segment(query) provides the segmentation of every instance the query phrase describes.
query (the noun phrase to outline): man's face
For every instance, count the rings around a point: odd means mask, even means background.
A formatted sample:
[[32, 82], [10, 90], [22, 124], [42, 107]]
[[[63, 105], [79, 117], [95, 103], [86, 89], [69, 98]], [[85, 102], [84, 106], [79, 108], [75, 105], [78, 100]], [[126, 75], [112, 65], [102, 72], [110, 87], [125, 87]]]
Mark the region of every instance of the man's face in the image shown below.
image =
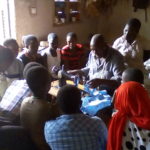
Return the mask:
[[11, 49], [15, 57], [17, 57], [19, 51], [19, 47], [17, 43], [18, 42], [14, 43], [13, 43], [7, 47], [10, 49]]
[[100, 57], [100, 58], [105, 56], [106, 48], [106, 43], [102, 40], [97, 41], [93, 38], [92, 37], [90, 44], [90, 48], [93, 52], [94, 51], [95, 54], [99, 57]]
[[77, 39], [75, 37], [67, 36], [66, 42], [67, 40], [67, 44], [71, 50], [72, 49], [76, 46]]
[[29, 51], [33, 54], [36, 54], [38, 49], [39, 44], [37, 40], [35, 39], [33, 40], [31, 40], [29, 46], [28, 47]]
[[49, 47], [55, 50], [58, 48], [58, 39], [56, 38], [53, 38], [49, 39], [48, 43], [49, 41]]
[[138, 32], [138, 29], [132, 26], [129, 26], [128, 23], [125, 27], [123, 32], [124, 32], [125, 37], [127, 41], [127, 42], [131, 44], [136, 38], [138, 34], [139, 30]]

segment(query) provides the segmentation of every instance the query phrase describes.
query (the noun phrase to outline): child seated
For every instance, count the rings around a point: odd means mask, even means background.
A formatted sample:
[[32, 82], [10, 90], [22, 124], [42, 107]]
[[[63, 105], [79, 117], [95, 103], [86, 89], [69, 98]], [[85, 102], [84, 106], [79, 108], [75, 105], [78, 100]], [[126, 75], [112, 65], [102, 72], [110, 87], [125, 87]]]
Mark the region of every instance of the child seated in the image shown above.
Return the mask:
[[30, 89], [33, 94], [34, 95], [23, 100], [22, 105], [21, 103], [20, 114], [21, 124], [25, 127], [30, 134], [38, 149], [41, 150], [48, 150], [49, 148], [45, 141], [44, 134], [44, 125], [46, 121], [56, 117], [58, 113], [56, 105], [52, 104], [52, 101], [50, 102], [47, 101], [47, 95], [50, 88], [51, 79], [50, 75], [48, 71], [45, 67], [41, 66], [35, 66], [28, 68], [28, 64], [25, 68], [24, 73], [27, 83]]
[[45, 57], [43, 57], [39, 54], [37, 53], [39, 44], [38, 39], [33, 35], [27, 35], [29, 36], [25, 36], [24, 40], [26, 49], [18, 56], [22, 61], [24, 65], [24, 67], [27, 63], [32, 62], [37, 62], [45, 66], [46, 68], [47, 66], [47, 65]]
[[80, 69], [83, 67], [84, 59], [84, 50], [82, 45], [81, 44], [77, 44], [77, 35], [75, 33], [71, 32], [69, 32], [66, 37], [67, 45], [62, 48], [61, 53], [61, 57], [62, 65], [64, 65], [65, 70], [69, 70]]
[[122, 74], [122, 83], [130, 81], [140, 82], [138, 83], [144, 84], [144, 77], [143, 73], [140, 69], [134, 68], [127, 68]]
[[115, 102], [114, 106], [117, 111], [113, 116], [110, 123], [107, 144], [107, 150], [128, 150], [135, 149], [133, 150], [140, 149], [149, 150], [150, 148], [149, 134], [150, 132], [150, 99], [147, 92], [144, 87], [139, 83], [134, 81], [130, 81], [124, 83], [117, 89], [115, 98]]
[[[141, 84], [144, 84], [144, 77], [143, 73], [140, 69], [134, 68], [127, 68], [122, 74], [122, 84], [126, 82], [133, 81], [137, 82]], [[113, 96], [112, 103], [114, 105], [116, 97], [115, 99], [115, 93], [118, 91], [116, 90]], [[114, 114], [113, 112], [114, 115], [117, 111], [118, 110], [114, 110]]]

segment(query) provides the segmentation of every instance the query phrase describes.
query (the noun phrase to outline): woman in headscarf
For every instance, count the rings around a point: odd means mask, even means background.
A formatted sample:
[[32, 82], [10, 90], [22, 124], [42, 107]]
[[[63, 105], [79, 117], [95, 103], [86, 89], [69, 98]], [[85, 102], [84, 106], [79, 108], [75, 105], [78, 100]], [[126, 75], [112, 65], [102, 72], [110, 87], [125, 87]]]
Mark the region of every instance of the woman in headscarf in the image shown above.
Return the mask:
[[144, 87], [139, 83], [132, 81], [124, 83], [117, 89], [115, 96], [115, 104], [114, 106], [117, 111], [117, 112], [113, 117], [110, 123], [109, 130], [108, 139], [107, 150], [149, 150], [150, 148], [150, 99], [148, 93]]

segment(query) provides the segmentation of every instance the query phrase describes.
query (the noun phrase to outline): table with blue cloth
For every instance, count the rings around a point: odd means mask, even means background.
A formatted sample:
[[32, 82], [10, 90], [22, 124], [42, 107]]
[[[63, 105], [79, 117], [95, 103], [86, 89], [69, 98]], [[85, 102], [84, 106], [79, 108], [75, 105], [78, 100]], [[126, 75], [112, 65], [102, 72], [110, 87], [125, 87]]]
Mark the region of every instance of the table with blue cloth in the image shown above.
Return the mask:
[[[93, 116], [97, 114], [99, 110], [103, 110], [101, 109], [111, 106], [111, 99], [112, 99], [110, 95], [108, 95], [106, 90], [101, 90], [101, 91], [94, 89], [89, 88], [88, 85], [84, 85], [78, 84], [77, 86], [82, 92], [83, 93], [87, 93], [82, 95], [85, 95], [83, 96], [82, 97], [82, 104], [81, 108], [82, 112], [87, 114], [91, 116]], [[59, 89], [58, 85], [58, 81], [53, 81], [55, 82], [52, 82], [50, 91], [48, 92], [52, 95], [56, 97]], [[73, 81], [67, 80], [67, 82], [66, 83], [71, 85], [75, 85]]]
[[84, 87], [84, 91], [88, 94], [86, 94], [87, 96], [82, 97], [82, 104], [81, 109], [83, 113], [86, 113], [92, 116], [96, 115], [98, 112], [98, 111], [110, 106], [111, 106], [111, 96], [109, 95], [108, 94], [106, 90], [100, 90], [100, 91], [96, 89], [91, 89], [87, 86], [89, 85], [85, 85]]

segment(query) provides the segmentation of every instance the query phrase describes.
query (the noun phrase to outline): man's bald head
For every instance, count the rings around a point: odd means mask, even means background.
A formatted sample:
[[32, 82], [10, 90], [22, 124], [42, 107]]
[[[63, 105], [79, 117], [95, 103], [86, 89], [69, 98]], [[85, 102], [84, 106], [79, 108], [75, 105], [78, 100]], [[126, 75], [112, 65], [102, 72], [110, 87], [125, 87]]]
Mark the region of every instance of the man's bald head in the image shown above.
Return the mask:
[[105, 41], [105, 39], [103, 35], [99, 34], [95, 34], [92, 38], [90, 44], [91, 50], [94, 50], [96, 55], [100, 57], [105, 57], [106, 53], [106, 50], [108, 46], [107, 45]]
[[104, 36], [101, 34], [96, 34], [92, 36], [91, 42], [97, 44], [100, 42], [105, 42]]

